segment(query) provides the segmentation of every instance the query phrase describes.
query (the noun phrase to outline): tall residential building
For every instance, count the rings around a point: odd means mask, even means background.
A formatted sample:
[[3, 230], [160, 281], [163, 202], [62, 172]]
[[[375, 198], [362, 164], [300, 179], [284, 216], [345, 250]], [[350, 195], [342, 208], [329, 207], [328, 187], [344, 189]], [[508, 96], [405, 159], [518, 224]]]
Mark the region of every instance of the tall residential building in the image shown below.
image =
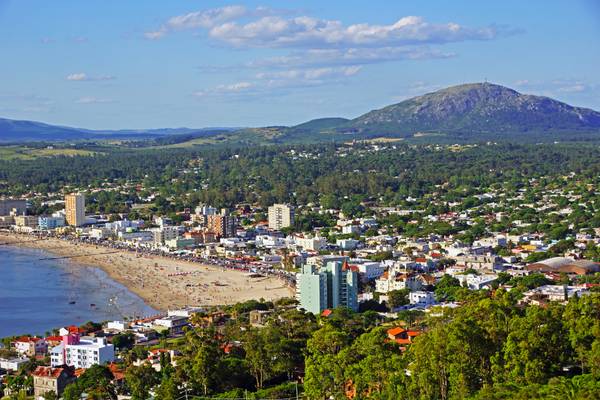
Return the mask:
[[153, 232], [153, 240], [156, 245], [163, 245], [167, 241], [174, 240], [172, 239], [177, 239], [179, 235], [179, 231], [177, 227], [171, 226], [163, 226], [165, 227], [154, 229]]
[[268, 208], [268, 222], [269, 228], [275, 230], [279, 230], [283, 228], [292, 226], [294, 224], [294, 220], [295, 212], [294, 207], [288, 204], [274, 204]]
[[27, 200], [4, 199], [0, 199], [0, 216], [17, 215], [24, 215], [27, 210]]
[[100, 364], [106, 364], [114, 361], [115, 357], [113, 345], [107, 343], [106, 338], [100, 337], [80, 337], [76, 333], [63, 336], [62, 342], [51, 350], [50, 354], [51, 366], [56, 367], [64, 365], [72, 366], [76, 368], [89, 368], [93, 365]]
[[316, 265], [303, 265], [301, 272], [297, 274], [297, 298], [300, 303], [300, 307], [317, 315], [327, 308], [347, 307], [355, 311], [358, 311], [358, 277], [357, 272], [351, 270], [346, 262], [341, 262], [330, 262], [319, 269]]
[[85, 224], [85, 198], [83, 194], [71, 194], [65, 196], [65, 206], [66, 220], [69, 225], [78, 227]]
[[207, 218], [206, 227], [207, 231], [212, 232], [217, 236], [222, 238], [226, 238], [235, 236], [236, 219], [232, 216], [223, 214], [211, 215], [207, 215], [206, 218]]

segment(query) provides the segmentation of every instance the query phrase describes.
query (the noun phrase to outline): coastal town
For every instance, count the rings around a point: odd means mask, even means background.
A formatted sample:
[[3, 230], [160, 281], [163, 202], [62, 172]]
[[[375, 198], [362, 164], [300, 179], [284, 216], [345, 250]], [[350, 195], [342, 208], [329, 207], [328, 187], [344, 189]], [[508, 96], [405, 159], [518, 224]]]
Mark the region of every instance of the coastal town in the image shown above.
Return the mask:
[[[0, 362], [4, 393], [8, 397], [24, 390], [42, 400], [50, 392], [60, 397], [65, 389], [94, 366], [105, 366], [109, 382], [124, 399], [133, 391], [124, 384], [126, 365], [157, 371], [184, 359], [181, 340], [197, 327], [218, 331], [218, 346], [225, 355], [248, 346], [241, 340], [227, 340], [224, 335], [231, 323], [242, 323], [253, 329], [261, 329], [292, 310], [301, 312], [306, 323], [339, 318], [339, 311], [374, 314], [374, 326], [385, 328], [385, 340], [395, 344], [398, 353], [405, 352], [424, 330], [423, 316], [460, 308], [469, 294], [502, 292], [517, 293], [519, 307], [569, 303], [570, 299], [585, 298], [600, 286], [600, 227], [581, 223], [581, 217], [593, 208], [594, 187], [569, 174], [556, 178], [565, 182], [565, 190], [542, 184], [548, 177], [531, 178], [528, 187], [516, 188], [486, 187], [457, 199], [434, 192], [421, 199], [405, 196], [402, 206], [384, 206], [373, 200], [354, 202], [323, 199], [320, 204], [275, 203], [268, 206], [242, 203], [228, 209], [202, 204], [166, 215], [145, 213], [146, 218], [132, 218], [156, 199], [151, 194], [140, 203], [127, 202], [130, 213], [87, 213], [86, 205], [102, 191], [124, 191], [130, 184], [77, 191], [45, 195], [43, 200], [31, 198], [5, 198], [0, 201], [1, 245], [39, 248], [61, 259], [98, 266], [158, 310], [157, 315], [123, 315], [121, 320], [92, 322], [86, 326], [48, 327], [50, 335], [16, 335], [3, 341]], [[378, 152], [394, 145], [372, 145], [359, 151]], [[310, 158], [312, 154], [291, 151], [289, 157]], [[34, 214], [32, 202], [47, 210], [46, 214]], [[355, 398], [355, 386], [346, 387], [346, 398]], [[541, 229], [540, 214], [554, 221]], [[295, 371], [297, 380], [304, 380], [303, 372]], [[340, 148], [338, 155], [353, 149]]]

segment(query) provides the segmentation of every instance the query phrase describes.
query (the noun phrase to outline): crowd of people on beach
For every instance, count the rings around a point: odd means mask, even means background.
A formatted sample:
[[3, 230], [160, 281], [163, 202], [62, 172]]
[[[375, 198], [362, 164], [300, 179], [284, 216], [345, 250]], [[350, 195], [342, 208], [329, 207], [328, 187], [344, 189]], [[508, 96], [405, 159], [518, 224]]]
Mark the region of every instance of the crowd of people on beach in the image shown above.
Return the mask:
[[72, 244], [83, 244], [103, 247], [117, 251], [127, 251], [133, 253], [138, 257], [164, 257], [174, 260], [183, 261], [216, 267], [225, 270], [232, 270], [272, 277], [279, 279], [287, 286], [294, 289], [296, 284], [296, 278], [294, 273], [279, 269], [275, 269], [271, 265], [264, 263], [252, 263], [243, 259], [229, 259], [217, 257], [206, 257], [190, 251], [186, 251], [170, 252], [160, 249], [139, 247], [135, 247], [123, 242], [104, 240], [98, 240], [86, 237], [79, 237], [67, 235], [60, 236], [47, 233], [37, 233], [34, 237], [38, 239], [50, 238], [64, 240]]

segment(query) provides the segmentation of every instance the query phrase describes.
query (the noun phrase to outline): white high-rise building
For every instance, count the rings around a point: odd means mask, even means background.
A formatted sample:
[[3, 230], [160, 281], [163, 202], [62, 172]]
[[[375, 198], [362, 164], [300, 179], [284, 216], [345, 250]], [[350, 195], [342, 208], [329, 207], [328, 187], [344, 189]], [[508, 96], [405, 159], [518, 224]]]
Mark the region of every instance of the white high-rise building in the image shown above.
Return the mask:
[[63, 337], [63, 342], [59, 345], [53, 348], [50, 355], [52, 368], [63, 365], [72, 366], [76, 368], [89, 368], [94, 365], [101, 365], [113, 362], [115, 358], [113, 345], [107, 343], [105, 338], [80, 337], [77, 335], [67, 335]]
[[292, 226], [294, 223], [295, 211], [293, 206], [286, 204], [274, 204], [268, 208], [268, 222], [269, 228], [275, 230], [279, 230], [283, 228]]

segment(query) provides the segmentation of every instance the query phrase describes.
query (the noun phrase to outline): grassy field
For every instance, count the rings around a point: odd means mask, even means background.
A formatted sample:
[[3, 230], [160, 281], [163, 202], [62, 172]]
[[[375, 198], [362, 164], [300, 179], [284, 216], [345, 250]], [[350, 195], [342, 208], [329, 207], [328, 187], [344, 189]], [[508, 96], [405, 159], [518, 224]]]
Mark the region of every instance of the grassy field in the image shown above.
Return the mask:
[[212, 138], [198, 138], [183, 142], [173, 144], [158, 146], [145, 147], [144, 149], [152, 148], [157, 149], [163, 148], [167, 149], [172, 148], [184, 148], [191, 147], [199, 145], [205, 145], [214, 144], [218, 142], [218, 141], [211, 137]]
[[0, 146], [0, 160], [23, 159], [32, 159], [40, 157], [67, 156], [85, 155], [83, 156], [94, 155], [94, 152], [80, 149], [62, 148], [32, 148], [25, 145], [17, 146], [19, 145], [13, 145], [9, 146]]

